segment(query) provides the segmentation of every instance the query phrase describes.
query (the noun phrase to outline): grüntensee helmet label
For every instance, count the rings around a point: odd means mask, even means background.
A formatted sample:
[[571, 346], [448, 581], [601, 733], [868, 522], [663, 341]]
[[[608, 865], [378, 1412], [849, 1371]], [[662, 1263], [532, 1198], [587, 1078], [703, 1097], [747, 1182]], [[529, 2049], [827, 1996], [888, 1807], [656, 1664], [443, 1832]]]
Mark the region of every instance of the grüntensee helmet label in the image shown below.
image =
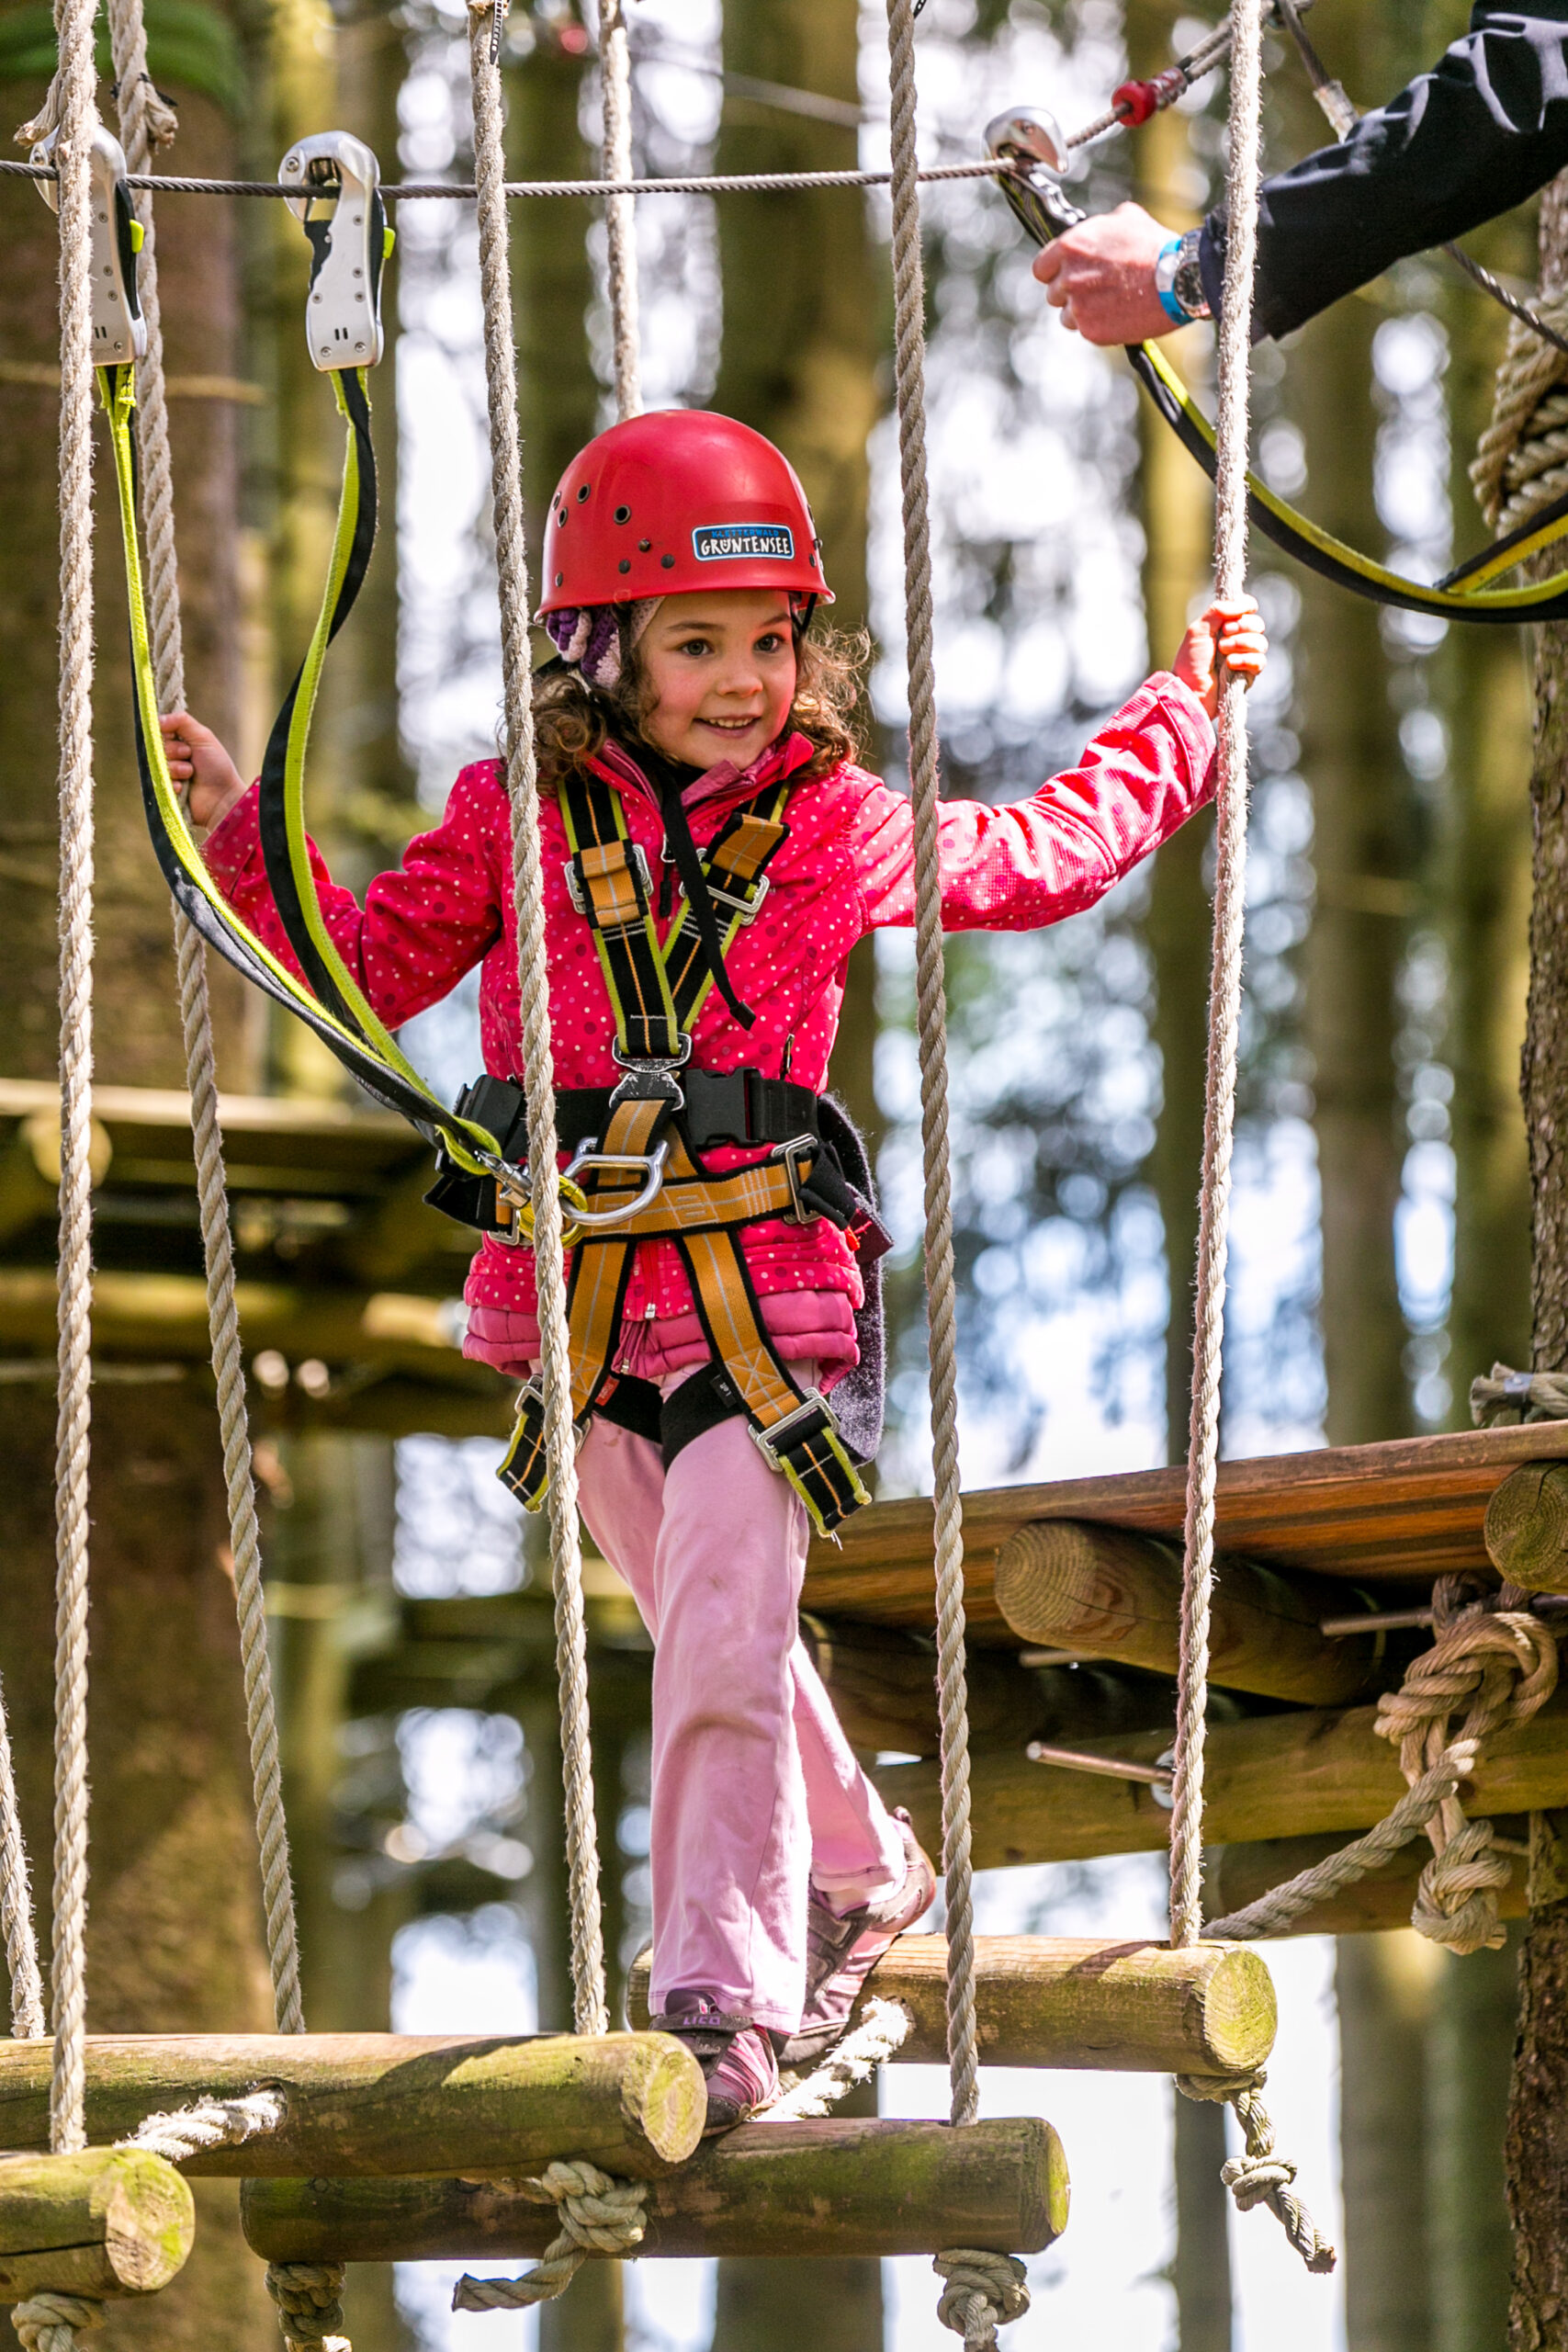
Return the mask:
[[795, 551], [793, 533], [785, 524], [733, 523], [698, 526], [692, 533], [695, 559], [705, 561], [743, 559], [793, 560]]

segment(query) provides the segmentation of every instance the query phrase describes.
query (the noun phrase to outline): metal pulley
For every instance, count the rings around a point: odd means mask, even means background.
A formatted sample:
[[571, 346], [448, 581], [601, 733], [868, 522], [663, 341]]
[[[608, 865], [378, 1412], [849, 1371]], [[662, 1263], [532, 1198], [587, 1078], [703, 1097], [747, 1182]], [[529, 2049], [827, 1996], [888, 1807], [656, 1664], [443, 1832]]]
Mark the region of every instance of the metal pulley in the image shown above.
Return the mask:
[[[148, 335], [137, 288], [137, 259], [144, 236], [131, 206], [124, 149], [100, 123], [95, 123], [90, 147], [92, 339], [95, 368], [126, 364], [143, 357]], [[55, 166], [58, 130], [32, 146], [28, 159], [35, 164]], [[59, 213], [58, 182], [52, 178], [35, 183], [47, 204]]]
[[998, 186], [1032, 241], [1043, 246], [1083, 220], [1088, 216], [1068, 199], [1061, 184], [1070, 166], [1070, 150], [1055, 116], [1043, 108], [1019, 106], [993, 118], [985, 130], [985, 147], [987, 156], [1010, 163], [1014, 170], [998, 177]]
[[379, 191], [379, 166], [373, 150], [350, 133], [331, 130], [303, 139], [288, 150], [279, 164], [278, 182], [288, 192], [288, 208], [301, 220], [313, 253], [306, 316], [307, 340], [313, 366], [322, 373], [365, 368], [378, 362], [384, 349], [379, 300], [383, 266], [393, 242]]

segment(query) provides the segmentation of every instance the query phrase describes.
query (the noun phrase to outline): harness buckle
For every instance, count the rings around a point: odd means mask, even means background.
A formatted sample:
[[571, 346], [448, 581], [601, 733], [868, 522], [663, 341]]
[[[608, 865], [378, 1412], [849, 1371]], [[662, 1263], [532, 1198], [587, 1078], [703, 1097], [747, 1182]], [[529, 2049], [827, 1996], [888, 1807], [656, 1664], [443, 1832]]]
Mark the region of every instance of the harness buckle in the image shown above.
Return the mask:
[[784, 1167], [790, 1190], [791, 1204], [786, 1221], [804, 1226], [815, 1221], [820, 1212], [811, 1207], [807, 1200], [806, 1188], [811, 1170], [802, 1168], [802, 1159], [808, 1159], [814, 1165], [822, 1149], [820, 1137], [809, 1133], [804, 1133], [778, 1145], [770, 1155], [770, 1162]]
[[[544, 1385], [542, 1371], [521, 1386], [517, 1394], [515, 1410], [520, 1420], [531, 1405], [537, 1407], [540, 1421], [544, 1417]], [[589, 1433], [592, 1415], [586, 1414], [580, 1418], [573, 1418], [573, 1427], [576, 1451], [580, 1453]]]
[[768, 876], [759, 876], [749, 888], [749, 896], [717, 887], [711, 877], [707, 878], [708, 896], [715, 904], [728, 910], [742, 929], [754, 920], [769, 892], [771, 885]]
[[[563, 1190], [570, 1184], [584, 1205], [572, 1208], [572, 1233], [615, 1229], [651, 1207], [662, 1189], [670, 1148], [668, 1141], [659, 1141], [648, 1154], [603, 1152], [596, 1148], [597, 1138], [590, 1138], [579, 1147], [561, 1179]], [[586, 1204], [587, 1197], [574, 1181], [589, 1169], [642, 1170], [644, 1179], [643, 1188], [629, 1204], [597, 1212]]]
[[772, 1470], [786, 1476], [786, 1465], [781, 1456], [794, 1452], [800, 1443], [815, 1436], [826, 1434], [842, 1440], [836, 1414], [828, 1399], [815, 1387], [807, 1388], [803, 1404], [766, 1432], [749, 1423], [749, 1434]]
[[684, 1108], [684, 1093], [676, 1075], [690, 1060], [693, 1041], [685, 1032], [677, 1032], [679, 1050], [675, 1056], [632, 1056], [624, 1051], [618, 1039], [611, 1046], [612, 1058], [626, 1074], [612, 1091], [610, 1109], [631, 1101], [664, 1101], [674, 1113]]
[[[563, 862], [563, 873], [568, 892], [575, 911], [585, 920], [591, 919], [590, 900], [579, 861], [579, 853]], [[627, 840], [626, 843], [629, 865], [640, 888], [642, 906], [640, 911], [645, 911], [653, 896], [651, 871], [646, 852], [640, 843]]]

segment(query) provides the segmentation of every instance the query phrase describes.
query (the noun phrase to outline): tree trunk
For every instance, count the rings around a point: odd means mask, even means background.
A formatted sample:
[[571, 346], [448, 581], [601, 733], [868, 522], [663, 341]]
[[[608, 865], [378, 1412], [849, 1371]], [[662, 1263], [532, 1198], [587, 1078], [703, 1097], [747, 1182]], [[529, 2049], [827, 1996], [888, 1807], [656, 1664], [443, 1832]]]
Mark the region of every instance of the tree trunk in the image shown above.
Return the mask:
[[[1568, 628], [1555, 623], [1537, 632], [1535, 744], [1530, 786], [1533, 834], [1530, 972], [1522, 1080], [1532, 1201], [1532, 1361], [1538, 1370], [1568, 1368], [1568, 1193], [1562, 1137], [1568, 1125], [1568, 1026], [1561, 1018], [1568, 980]], [[1511, 2352], [1561, 2352], [1568, 2344], [1568, 1869], [1555, 1815], [1532, 1821], [1531, 1908], [1520, 1959], [1520, 2008], [1507, 2136], [1508, 2194], [1515, 2232], [1515, 2263], [1509, 2328]], [[1540, 248], [1542, 282], [1557, 289], [1568, 279], [1568, 182], [1559, 178], [1542, 198]]]
[[1427, 2352], [1434, 2342], [1422, 2126], [1425, 2053], [1436, 1978], [1444, 1962], [1437, 1948], [1407, 1930], [1340, 1938], [1337, 1946], [1336, 1987], [1340, 2035], [1342, 2176], [1346, 2233], [1346, 2341], [1350, 2352]]
[[[96, 1385], [93, 1400], [92, 1815], [88, 1966], [89, 2027], [136, 2031], [265, 2029], [270, 2022], [218, 1428], [204, 1380]], [[0, 589], [0, 753], [7, 781], [0, 839], [0, 1028], [6, 1073], [42, 1079], [55, 1073], [56, 396], [50, 389], [0, 383], [0, 506], [10, 534]], [[96, 779], [98, 863], [96, 1062], [118, 1082], [183, 1086], [167, 893], [148, 847], [131, 752], [121, 553], [102, 439], [98, 442]], [[0, 1550], [6, 1570], [0, 1645], [47, 1954], [53, 1616], [53, 1384], [46, 1365], [39, 1380], [0, 1385]], [[237, 417], [228, 401], [175, 398], [174, 458], [191, 696], [220, 729], [232, 727], [237, 695]], [[272, 2352], [276, 2326], [257, 2268], [239, 2239], [234, 2188], [220, 2182], [197, 2188], [198, 2243], [190, 2263], [164, 2294], [116, 2314], [118, 2340], [178, 2352], [220, 2341], [233, 2352]], [[167, 201], [158, 214], [160, 273], [172, 375], [233, 373], [239, 290], [231, 207]], [[28, 185], [0, 187], [6, 268], [0, 276], [0, 339], [9, 358], [55, 363], [56, 223]], [[198, 174], [233, 171], [233, 131], [209, 102], [182, 91], [178, 168]], [[220, 967], [212, 975], [220, 1047], [228, 1082], [243, 1086], [242, 987]], [[8, 85], [17, 118], [36, 107], [42, 87]]]
[[1517, 2001], [1519, 1928], [1515, 1927], [1502, 1951], [1446, 1958], [1436, 1984], [1428, 2037], [1429, 2188], [1432, 2253], [1433, 2352], [1495, 2352], [1506, 2336], [1510, 2253], [1504, 2168], [1508, 2077]]

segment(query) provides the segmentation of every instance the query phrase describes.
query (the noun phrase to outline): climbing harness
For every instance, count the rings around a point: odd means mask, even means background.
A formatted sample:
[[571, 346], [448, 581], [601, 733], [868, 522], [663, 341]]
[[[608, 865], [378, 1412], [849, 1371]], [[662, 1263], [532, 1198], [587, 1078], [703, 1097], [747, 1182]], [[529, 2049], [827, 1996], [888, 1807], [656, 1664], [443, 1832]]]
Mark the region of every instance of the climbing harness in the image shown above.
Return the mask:
[[[1248, 514], [1258, 529], [1294, 560], [1342, 589], [1379, 604], [1450, 618], [1500, 624], [1568, 617], [1568, 570], [1532, 585], [1503, 589], [1487, 584], [1568, 535], [1568, 494], [1555, 500], [1524, 524], [1429, 585], [1393, 571], [1321, 528], [1248, 470], [1246, 477]], [[1034, 243], [1043, 245], [1089, 217], [1067, 198], [1061, 183], [1068, 146], [1053, 117], [1043, 109], [1020, 107], [994, 119], [985, 132], [988, 154], [1015, 167], [997, 184]], [[1126, 346], [1128, 361], [1176, 436], [1213, 481], [1217, 477], [1217, 435], [1181, 378], [1154, 342]]]
[[[570, 847], [569, 888], [592, 933], [615, 1022], [615, 1058], [626, 1073], [600, 1111], [600, 1090], [558, 1092], [556, 1111], [566, 1143], [591, 1120], [566, 1171], [576, 1258], [568, 1292], [573, 1422], [581, 1432], [610, 1384], [635, 1241], [666, 1237], [678, 1247], [720, 1378], [711, 1383], [717, 1404], [744, 1411], [758, 1448], [800, 1495], [819, 1532], [829, 1532], [866, 1498], [829, 1402], [796, 1381], [771, 1344], [738, 1236], [747, 1225], [773, 1217], [802, 1223], [826, 1214], [860, 1243], [874, 1226], [869, 1208], [852, 1194], [818, 1131], [815, 1095], [754, 1070], [718, 1074], [689, 1070], [692, 1023], [722, 968], [722, 956], [758, 911], [768, 888], [766, 867], [785, 841], [786, 782], [772, 786], [731, 815], [701, 861], [695, 887], [728, 914], [717, 957], [705, 954], [700, 898], [690, 897], [662, 946], [657, 934], [648, 861], [628, 835], [620, 795], [604, 775], [576, 771], [558, 786]], [[547, 1485], [542, 1385], [525, 1386], [502, 1477], [532, 1510]], [[702, 1147], [719, 1140], [773, 1145], [765, 1162], [720, 1174], [704, 1168]]]

